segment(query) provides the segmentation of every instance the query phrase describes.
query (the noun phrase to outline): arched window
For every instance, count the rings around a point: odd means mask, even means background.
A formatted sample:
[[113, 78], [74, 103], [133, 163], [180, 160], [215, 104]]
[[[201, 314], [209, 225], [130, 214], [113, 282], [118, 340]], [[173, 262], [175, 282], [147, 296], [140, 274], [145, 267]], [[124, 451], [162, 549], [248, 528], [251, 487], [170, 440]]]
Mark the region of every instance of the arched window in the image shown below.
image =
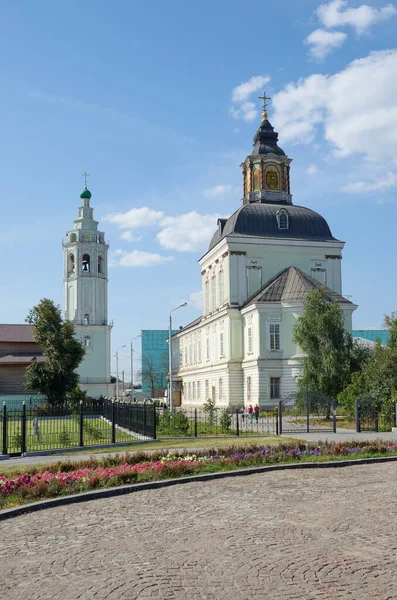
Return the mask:
[[75, 233], [71, 233], [69, 237], [69, 242], [76, 242], [76, 235]]
[[84, 325], [89, 325], [90, 323], [90, 319], [89, 314], [85, 313], [87, 314], [84, 314], [83, 321]]
[[84, 254], [82, 258], [82, 271], [90, 271], [90, 255], [88, 254]]
[[75, 270], [75, 257], [73, 253], [69, 253], [68, 258], [68, 273], [73, 273]]
[[287, 230], [289, 227], [289, 219], [288, 212], [284, 209], [277, 211], [276, 216], [279, 230]]
[[91, 345], [91, 340], [89, 336], [85, 336], [84, 341], [84, 346], [85, 348], [89, 348]]
[[98, 258], [98, 272], [99, 274], [103, 274], [103, 269], [104, 265], [103, 262], [103, 258], [104, 257], [100, 256]]

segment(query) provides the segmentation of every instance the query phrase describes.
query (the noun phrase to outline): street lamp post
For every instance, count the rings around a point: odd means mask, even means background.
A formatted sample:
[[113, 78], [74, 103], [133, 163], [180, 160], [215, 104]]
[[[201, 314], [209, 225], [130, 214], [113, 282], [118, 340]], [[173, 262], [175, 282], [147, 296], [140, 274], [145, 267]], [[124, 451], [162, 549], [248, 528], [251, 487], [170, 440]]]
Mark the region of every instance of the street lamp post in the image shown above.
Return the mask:
[[187, 301], [179, 306], [171, 310], [169, 314], [169, 408], [172, 412], [174, 408], [173, 393], [173, 389], [172, 368], [172, 313], [180, 308], [187, 306]]
[[115, 353], [116, 361], [116, 401], [118, 401], [119, 397], [119, 379], [118, 360], [118, 351], [121, 349], [126, 347], [126, 345], [123, 345], [117, 349]]
[[142, 334], [139, 334], [131, 340], [130, 346], [130, 350], [131, 370], [131, 388], [132, 400], [133, 398], [134, 391], [133, 374], [134, 369], [133, 366], [133, 351], [134, 353], [133, 346], [133, 341], [139, 338], [140, 337], [142, 337]]

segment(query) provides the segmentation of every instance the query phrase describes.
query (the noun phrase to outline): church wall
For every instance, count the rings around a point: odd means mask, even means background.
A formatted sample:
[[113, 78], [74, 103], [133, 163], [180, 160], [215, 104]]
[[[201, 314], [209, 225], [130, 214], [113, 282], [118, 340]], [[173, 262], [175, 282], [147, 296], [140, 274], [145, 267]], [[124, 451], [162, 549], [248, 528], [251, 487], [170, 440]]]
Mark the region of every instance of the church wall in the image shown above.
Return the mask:
[[[342, 294], [341, 285], [341, 259], [326, 259], [325, 256], [332, 255], [340, 256], [341, 244], [337, 247], [320, 246], [316, 243], [310, 245], [306, 241], [304, 246], [295, 244], [287, 245], [279, 243], [263, 243], [263, 239], [252, 244], [252, 240], [239, 243], [230, 238], [227, 243], [230, 253], [228, 257], [229, 267], [233, 275], [231, 279], [229, 292], [231, 303], [243, 304], [248, 298], [248, 277], [252, 268], [256, 268], [255, 279], [258, 283], [258, 289], [253, 292], [251, 287], [250, 295], [259, 290], [262, 285], [284, 269], [290, 266], [296, 266], [311, 276], [326, 284], [338, 293]], [[245, 254], [232, 254], [236, 252], [242, 252], [244, 248]], [[260, 269], [261, 276], [256, 275]]]

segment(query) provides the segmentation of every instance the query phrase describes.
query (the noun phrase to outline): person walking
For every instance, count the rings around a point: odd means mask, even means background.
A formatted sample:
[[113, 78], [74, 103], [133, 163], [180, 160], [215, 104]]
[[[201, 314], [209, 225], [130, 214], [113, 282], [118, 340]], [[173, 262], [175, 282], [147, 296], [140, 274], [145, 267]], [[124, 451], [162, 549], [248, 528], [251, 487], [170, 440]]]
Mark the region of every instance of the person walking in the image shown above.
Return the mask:
[[240, 411], [241, 421], [242, 425], [244, 424], [245, 420], [245, 408], [243, 405]]
[[259, 408], [258, 404], [256, 404], [254, 408], [254, 415], [256, 423], [258, 424], [259, 416], [260, 409]]
[[248, 410], [248, 414], [249, 422], [252, 423], [253, 418], [253, 414], [254, 410], [252, 406], [253, 405], [249, 405]]

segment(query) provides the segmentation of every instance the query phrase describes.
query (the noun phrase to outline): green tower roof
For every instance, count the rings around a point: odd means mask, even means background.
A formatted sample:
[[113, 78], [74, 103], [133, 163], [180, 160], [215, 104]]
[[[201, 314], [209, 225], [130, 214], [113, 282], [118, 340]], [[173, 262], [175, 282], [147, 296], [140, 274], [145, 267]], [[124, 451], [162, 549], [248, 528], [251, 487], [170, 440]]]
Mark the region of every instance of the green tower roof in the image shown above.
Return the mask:
[[91, 193], [87, 188], [83, 188], [85, 189], [80, 193], [80, 198], [83, 199], [90, 199], [91, 197]]

